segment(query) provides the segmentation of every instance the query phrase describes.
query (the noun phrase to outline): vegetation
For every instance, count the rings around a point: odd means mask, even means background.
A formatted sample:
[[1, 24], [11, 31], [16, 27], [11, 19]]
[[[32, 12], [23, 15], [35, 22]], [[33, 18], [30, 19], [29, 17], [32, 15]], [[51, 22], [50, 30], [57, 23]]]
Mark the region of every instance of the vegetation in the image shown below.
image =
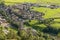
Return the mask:
[[[28, 1], [24, 0], [20, 1], [20, 0], [15, 1], [13, 0], [14, 1], [10, 0], [4, 0], [4, 2], [1, 0], [0, 3], [0, 15], [1, 13], [0, 18], [1, 23], [0, 21], [0, 39], [1, 40], [60, 40], [60, 10], [59, 12], [60, 8], [60, 5], [59, 7], [60, 2], [56, 2], [56, 4], [52, 4], [50, 3], [55, 3], [55, 1], [53, 0], [52, 1], [50, 0], [49, 1], [43, 0], [39, 1], [35, 0], [26, 0]], [[1, 18], [2, 19], [4, 19], [8, 22], [6, 23], [9, 23], [10, 26], [7, 25], [7, 28], [5, 25], [4, 28], [1, 24], [5, 22], [2, 22], [3, 20], [1, 22]], [[42, 4], [40, 6], [40, 2], [44, 4]], [[12, 2], [13, 5], [11, 5]], [[58, 1], [60, 0], [55, 0]]]

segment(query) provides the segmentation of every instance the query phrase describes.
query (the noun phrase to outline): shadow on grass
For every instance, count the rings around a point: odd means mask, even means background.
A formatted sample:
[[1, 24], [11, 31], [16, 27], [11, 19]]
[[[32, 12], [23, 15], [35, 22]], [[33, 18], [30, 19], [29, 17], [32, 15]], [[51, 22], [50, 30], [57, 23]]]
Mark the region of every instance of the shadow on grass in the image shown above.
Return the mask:
[[11, 28], [15, 30], [18, 30], [18, 25], [11, 23]]
[[60, 31], [60, 30], [56, 29], [52, 27], [48, 27], [48, 26], [44, 28], [39, 26], [37, 26], [34, 24], [35, 25], [30, 25], [30, 24], [26, 22], [25, 25], [29, 26], [27, 27], [32, 27], [33, 29], [41, 31], [45, 33], [47, 33], [53, 35], [57, 35]]
[[29, 27], [31, 27], [36, 30], [42, 31], [44, 28], [39, 26], [34, 25], [36, 24], [32, 25], [31, 25], [27, 22], [24, 23], [24, 24]]
[[47, 27], [43, 29], [44, 34], [45, 33], [48, 33], [52, 35], [56, 35], [60, 32], [59, 31], [58, 29], [55, 29], [51, 27]]

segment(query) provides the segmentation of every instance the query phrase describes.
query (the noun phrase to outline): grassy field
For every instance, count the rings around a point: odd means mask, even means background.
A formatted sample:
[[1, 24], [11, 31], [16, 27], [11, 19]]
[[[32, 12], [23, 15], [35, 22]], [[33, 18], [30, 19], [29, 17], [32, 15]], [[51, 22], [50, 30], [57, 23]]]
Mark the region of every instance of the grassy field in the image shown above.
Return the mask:
[[5, 0], [5, 4], [9, 5], [18, 3], [22, 3], [26, 2], [35, 3], [38, 1], [36, 0]]
[[21, 0], [23, 1], [19, 0], [4, 0], [5, 2], [5, 4], [10, 5], [10, 4], [21, 3], [27, 2], [34, 3], [39, 3], [48, 4], [46, 3], [51, 4], [57, 4], [58, 5], [59, 4], [60, 6], [60, 0]]
[[[42, 17], [46, 18], [51, 18], [60, 17], [60, 8], [54, 9], [47, 8], [39, 7], [41, 8], [33, 7], [35, 8], [31, 10], [33, 10], [45, 13], [45, 16]], [[55, 23], [50, 25], [55, 28], [60, 28], [60, 24], [59, 23]], [[55, 19], [55, 21], [60, 22], [60, 19]]]
[[[5, 0], [5, 3], [6, 5], [12, 5], [12, 4], [16, 4], [16, 3], [24, 3], [24, 2], [30, 2], [30, 3], [42, 3], [42, 4], [56, 4], [56, 5], [60, 5], [60, 0], [39, 0], [37, 1], [37, 0], [23, 0], [21, 1], [21, 0]], [[60, 17], [60, 8], [57, 8], [57, 9], [44, 8], [44, 7], [40, 7], [40, 8], [34, 7], [34, 9], [31, 9], [37, 11], [45, 13], [45, 15], [44, 18], [53, 18], [53, 17]], [[55, 24], [51, 24], [52, 26], [56, 28], [60, 28], [60, 24], [56, 23]], [[55, 21], [59, 21], [60, 22], [60, 19], [56, 19]], [[31, 24], [33, 24], [33, 22]], [[34, 21], [35, 22], [35, 21]]]

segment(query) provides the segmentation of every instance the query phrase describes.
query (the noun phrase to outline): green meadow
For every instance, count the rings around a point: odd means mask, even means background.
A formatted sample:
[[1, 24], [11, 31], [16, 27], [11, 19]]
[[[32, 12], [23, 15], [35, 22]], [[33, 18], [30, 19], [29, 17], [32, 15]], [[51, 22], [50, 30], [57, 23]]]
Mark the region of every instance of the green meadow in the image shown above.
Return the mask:
[[51, 4], [53, 4], [51, 3], [56, 4], [60, 4], [60, 0], [4, 0], [7, 5], [18, 3], [30, 2], [31, 3], [39, 3], [48, 4], [46, 3]]
[[[33, 7], [35, 8], [31, 10], [33, 10], [45, 13], [45, 16], [42, 16], [46, 19], [47, 18], [51, 18], [60, 17], [60, 8], [54, 9], [46, 8], [42, 8], [44, 7], [39, 8]], [[50, 24], [54, 27], [59, 28], [60, 28], [60, 24], [59, 23]], [[60, 22], [60, 19], [55, 19], [55, 21]]]
[[[13, 5], [17, 3], [22, 3], [26, 2], [31, 3], [37, 3], [45, 5], [50, 4], [60, 5], [60, 0], [6, 0], [4, 1], [6, 5]], [[39, 7], [32, 7], [34, 8], [30, 10], [33, 10], [45, 13], [45, 16], [43, 16], [45, 19], [48, 18], [60, 17], [60, 8], [54, 9], [46, 8], [42, 7], [38, 8]], [[59, 23], [55, 23], [50, 25], [55, 28], [60, 28], [60, 24]], [[35, 22], [37, 21], [34, 21], [29, 24], [32, 24], [37, 23]], [[60, 22], [60, 19], [56, 19], [54, 20]], [[41, 26], [40, 24], [39, 26]], [[33, 23], [33, 22], [34, 22], [35, 23]], [[43, 24], [43, 26], [44, 26], [44, 25]]]

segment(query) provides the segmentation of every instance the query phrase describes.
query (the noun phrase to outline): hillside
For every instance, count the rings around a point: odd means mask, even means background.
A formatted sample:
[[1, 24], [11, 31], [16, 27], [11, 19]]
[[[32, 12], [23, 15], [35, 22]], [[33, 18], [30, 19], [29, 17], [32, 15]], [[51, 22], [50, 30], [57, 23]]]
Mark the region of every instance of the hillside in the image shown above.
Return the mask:
[[0, 40], [13, 40], [11, 39], [16, 40], [60, 40], [60, 0], [3, 0], [5, 1], [0, 1], [0, 32], [1, 30], [0, 35]]
[[[15, 0], [5, 0], [5, 3], [8, 5], [18, 3], [22, 3], [26, 2], [33, 3], [38, 3], [42, 5], [48, 5], [46, 4], [52, 5], [50, 4], [60, 5], [60, 4], [59, 0], [37, 0], [39, 1], [35, 0], [21, 0], [23, 1], [18, 0], [14, 1]], [[60, 8], [54, 9], [53, 9], [42, 7], [38, 8], [40, 7], [34, 7], [34, 9], [32, 10], [34, 10], [45, 13], [44, 19], [45, 18], [49, 18], [56, 17], [60, 17], [59, 14], [60, 16], [60, 10], [59, 12]], [[58, 20], [60, 20], [59, 18]], [[57, 15], [56, 16], [56, 14], [57, 14]], [[57, 24], [57, 26], [58, 26], [58, 25]]]

